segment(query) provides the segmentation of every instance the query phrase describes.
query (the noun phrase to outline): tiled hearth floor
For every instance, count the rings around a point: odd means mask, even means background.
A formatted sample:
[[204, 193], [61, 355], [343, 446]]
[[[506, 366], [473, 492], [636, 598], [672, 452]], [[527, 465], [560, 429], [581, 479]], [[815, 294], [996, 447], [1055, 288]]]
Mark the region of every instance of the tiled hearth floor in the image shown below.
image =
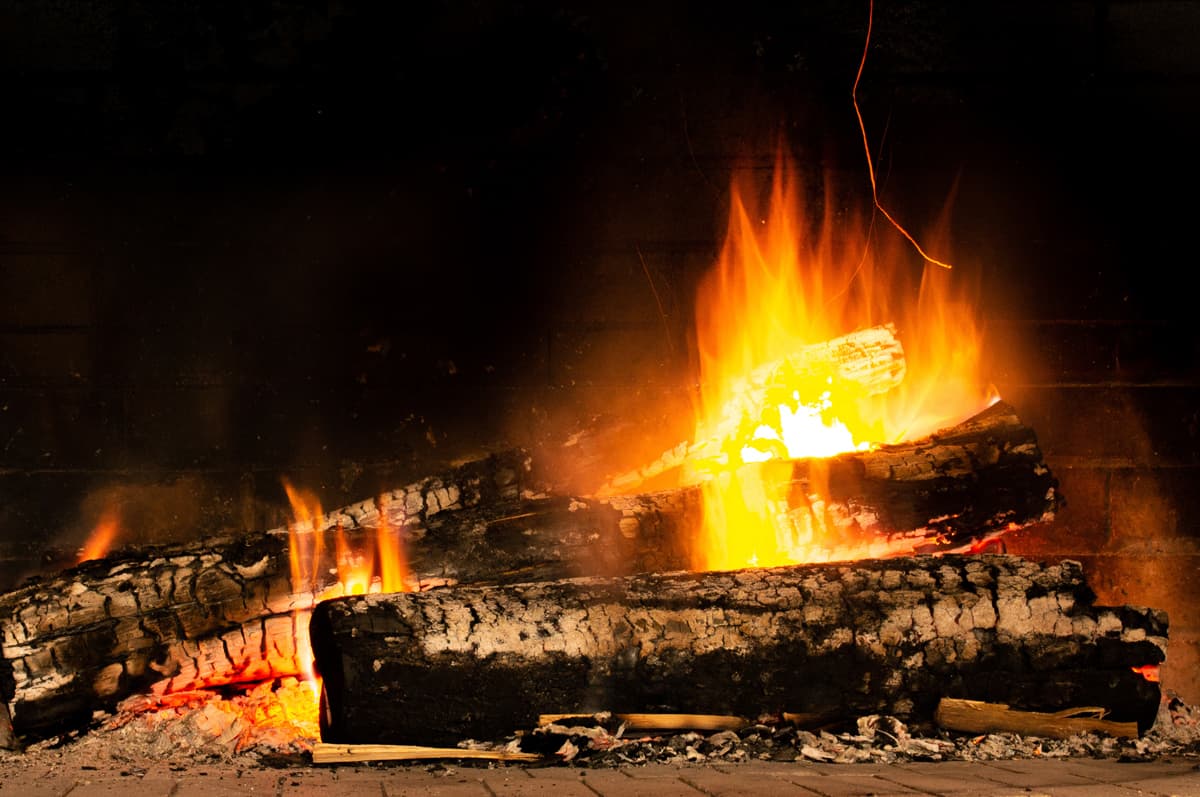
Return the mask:
[[248, 797], [255, 795], [393, 797], [400, 795], [446, 795], [450, 797], [497, 797], [507, 795], [545, 795], [549, 797], [679, 797], [761, 795], [765, 797], [847, 797], [851, 795], [1077, 795], [1084, 797], [1143, 795], [1200, 796], [1200, 770], [1196, 759], [1179, 758], [1127, 763], [1113, 760], [1063, 759], [842, 765], [760, 762], [693, 766], [655, 765], [607, 769], [552, 767], [415, 766], [409, 765], [269, 768], [242, 763], [198, 764], [186, 770], [160, 765], [126, 771], [107, 761], [102, 768], [66, 758], [54, 765], [23, 766], [18, 757], [0, 758], [0, 795], [10, 797], [97, 797], [101, 795], [154, 795], [160, 797]]

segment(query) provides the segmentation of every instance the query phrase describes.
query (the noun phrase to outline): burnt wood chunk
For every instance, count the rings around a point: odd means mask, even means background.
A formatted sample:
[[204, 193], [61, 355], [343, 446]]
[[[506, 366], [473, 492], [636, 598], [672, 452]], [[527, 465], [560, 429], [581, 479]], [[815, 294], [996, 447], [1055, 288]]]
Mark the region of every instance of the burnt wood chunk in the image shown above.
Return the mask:
[[469, 738], [492, 739], [535, 726], [541, 714], [579, 712], [722, 714], [749, 717], [786, 712], [820, 713], [846, 717], [885, 712], [919, 726], [931, 724], [941, 697], [992, 701], [1027, 710], [1054, 711], [1080, 705], [1105, 707], [1114, 721], [1136, 721], [1144, 731], [1153, 723], [1160, 689], [1131, 668], [1164, 660], [1167, 617], [1151, 609], [1096, 607], [1077, 562], [1043, 566], [1015, 557], [945, 555], [737, 571], [573, 580], [341, 598], [318, 604], [310, 628], [317, 667], [323, 677], [322, 736], [327, 742], [446, 744]]

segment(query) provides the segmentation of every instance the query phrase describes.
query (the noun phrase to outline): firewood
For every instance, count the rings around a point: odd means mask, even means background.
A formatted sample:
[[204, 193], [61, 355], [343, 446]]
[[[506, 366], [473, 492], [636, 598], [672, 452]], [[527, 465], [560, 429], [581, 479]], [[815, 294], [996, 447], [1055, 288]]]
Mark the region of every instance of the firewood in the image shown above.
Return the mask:
[[128, 548], [49, 577], [38, 578], [0, 597], [0, 701], [18, 737], [48, 735], [88, 722], [96, 710], [110, 710], [126, 697], [145, 690], [162, 693], [299, 675], [307, 648], [307, 616], [318, 595], [339, 589], [335, 537], [344, 533], [352, 545], [365, 545], [382, 517], [402, 534], [412, 573], [411, 588], [426, 588], [460, 581], [497, 582], [621, 571], [612, 559], [641, 543], [626, 540], [620, 527], [622, 512], [613, 508], [581, 509], [568, 498], [531, 498], [528, 455], [517, 450], [473, 462], [390, 493], [381, 501], [364, 502], [329, 513], [320, 528], [299, 530], [310, 539], [320, 537], [322, 555], [307, 567], [303, 585], [292, 583], [288, 529], [181, 545]]
[[1104, 719], [1107, 710], [1096, 707], [1069, 708], [1053, 713], [1014, 710], [1007, 705], [979, 701], [944, 698], [939, 703], [935, 716], [936, 723], [942, 728], [971, 733], [986, 733], [1009, 732], [1026, 735], [1063, 739], [1079, 733], [1099, 733], [1115, 737], [1136, 738], [1140, 732], [1137, 721], [1120, 722]]
[[[736, 730], [749, 726], [750, 722], [747, 718], [724, 715], [642, 713], [613, 714], [616, 720], [631, 730], [704, 730], [709, 731]], [[577, 712], [560, 714], [543, 714], [538, 717], [538, 725], [567, 724], [572, 720], [589, 720], [595, 715], [582, 715]]]
[[[730, 432], [741, 427], [746, 438], [761, 421], [758, 416], [762, 407], [774, 405], [769, 399], [770, 394], [806, 375], [820, 374], [858, 385], [863, 395], [874, 395], [888, 392], [900, 384], [906, 373], [905, 355], [894, 325], [886, 324], [863, 329], [823, 342], [802, 347], [785, 357], [758, 367], [746, 377], [737, 406], [727, 408], [723, 431]], [[598, 495], [620, 495], [637, 491], [663, 474], [678, 468], [693, 459], [702, 459], [717, 454], [721, 444], [714, 440], [697, 440], [690, 444], [684, 442], [670, 448], [654, 461], [612, 478], [598, 491]]]
[[[780, 486], [773, 500], [782, 525], [802, 536], [806, 527], [819, 526], [825, 531], [829, 559], [852, 558], [861, 554], [837, 555], [840, 550], [853, 551], [873, 546], [891, 555], [912, 553], [971, 552], [1010, 530], [1052, 519], [1061, 502], [1056, 479], [1044, 463], [1034, 430], [1024, 425], [1011, 405], [999, 402], [967, 420], [922, 439], [829, 458], [773, 461], [745, 465], [742, 470], [767, 472], [764, 482]], [[696, 486], [641, 496], [610, 496], [602, 502], [638, 520], [626, 529], [631, 537], [643, 526], [651, 533], [654, 545], [681, 556], [688, 553], [692, 544], [680, 530], [695, 528], [702, 513], [701, 487]], [[653, 499], [662, 506], [654, 511], [646, 504]]]
[[[323, 558], [308, 569], [309, 581], [298, 587], [290, 578], [288, 529], [177, 546], [129, 549], [0, 595], [0, 702], [8, 704], [17, 735], [55, 733], [140, 691], [168, 692], [300, 674], [308, 612], [318, 595], [337, 587], [334, 535], [340, 532], [360, 546], [381, 522], [400, 530], [412, 573], [410, 587], [421, 589], [456, 583], [502, 583], [682, 570], [695, 560], [692, 549], [702, 513], [699, 487], [604, 499], [543, 496], [531, 480], [528, 454], [509, 451], [389, 493], [383, 501], [366, 501], [328, 513], [319, 529], [301, 529], [299, 534], [322, 538]], [[1058, 501], [1052, 476], [1044, 466], [1033, 434], [1007, 405], [999, 404], [965, 423], [921, 441], [819, 461], [759, 464], [788, 470], [786, 503], [798, 514], [810, 511], [808, 476], [814, 467], [828, 470], [830, 490], [824, 513], [845, 539], [885, 538], [905, 551], [962, 550], [994, 534], [1049, 517]]]
[[1079, 704], [1104, 705], [1116, 721], [1134, 721], [1148, 729], [1158, 709], [1159, 687], [1130, 668], [1164, 660], [1166, 616], [1148, 609], [1095, 607], [1077, 562], [1041, 566], [1015, 557], [946, 555], [726, 572], [649, 575], [347, 597], [324, 602], [315, 609], [310, 629], [317, 666], [323, 678], [322, 736], [335, 743], [450, 743], [464, 738], [487, 739], [532, 726], [549, 711], [707, 714], [754, 716], [790, 711], [855, 716], [882, 712], [912, 723], [931, 723], [940, 697], [990, 700], [1032, 710], [1056, 710]]
[[312, 753], [313, 764], [358, 763], [395, 760], [443, 760], [448, 759], [533, 762], [542, 759], [539, 754], [500, 750], [482, 750], [458, 748], [376, 744], [357, 745], [337, 744], [319, 742], [314, 745]]

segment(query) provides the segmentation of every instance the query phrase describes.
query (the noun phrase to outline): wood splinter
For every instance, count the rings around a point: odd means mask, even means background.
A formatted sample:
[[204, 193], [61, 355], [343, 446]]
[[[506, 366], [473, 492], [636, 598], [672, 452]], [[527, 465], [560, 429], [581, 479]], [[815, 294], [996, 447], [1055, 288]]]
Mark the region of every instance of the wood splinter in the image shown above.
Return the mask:
[[376, 744], [336, 744], [319, 742], [314, 745], [312, 759], [314, 764], [349, 763], [392, 760], [466, 759], [503, 761], [537, 761], [542, 757], [538, 754], [497, 750], [480, 750], [446, 747]]
[[1004, 704], [962, 699], [942, 698], [935, 713], [935, 721], [941, 728], [972, 733], [1012, 732], [1024, 735], [1064, 739], [1079, 733], [1096, 732], [1120, 738], [1138, 738], [1138, 723], [1104, 720], [1108, 710], [1095, 707], [1070, 708], [1051, 713], [1016, 710]]
[[[628, 730], [702, 730], [709, 731], [738, 730], [750, 724], [749, 720], [743, 717], [727, 715], [654, 713], [618, 713], [611, 716], [625, 725]], [[538, 719], [539, 726], [554, 724], [564, 724], [570, 720], [587, 720], [594, 719], [595, 715], [577, 713], [541, 714]]]

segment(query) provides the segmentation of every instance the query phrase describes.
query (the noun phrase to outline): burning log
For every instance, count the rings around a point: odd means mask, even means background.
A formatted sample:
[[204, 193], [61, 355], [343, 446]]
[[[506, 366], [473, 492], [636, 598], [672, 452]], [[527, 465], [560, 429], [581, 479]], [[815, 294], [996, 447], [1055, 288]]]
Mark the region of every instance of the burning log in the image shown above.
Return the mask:
[[[462, 466], [453, 472], [326, 515], [316, 528], [300, 528], [295, 538], [286, 530], [175, 547], [133, 549], [32, 583], [0, 597], [0, 701], [9, 705], [16, 735], [48, 734], [77, 723], [139, 691], [168, 692], [302, 674], [307, 613], [319, 596], [343, 594], [335, 538], [344, 533], [353, 549], [384, 527], [401, 536], [409, 567], [408, 587], [418, 589], [456, 583], [499, 583], [681, 570], [693, 561], [694, 530], [700, 525], [700, 487], [644, 495], [586, 499], [542, 496], [531, 482], [529, 457], [515, 451]], [[791, 469], [782, 513], [800, 519], [814, 511], [805, 480], [815, 467], [827, 470], [830, 493], [821, 512], [844, 537], [882, 539], [904, 551], [963, 547], [1013, 526], [1040, 520], [1056, 506], [1052, 478], [1041, 462], [1034, 437], [1007, 405], [998, 404], [971, 421], [922, 441], [834, 458], [747, 466]], [[290, 567], [297, 537], [311, 550], [304, 584], [296, 584]]]
[[803, 346], [784, 358], [760, 366], [747, 375], [734, 403], [726, 409], [722, 424], [711, 439], [697, 441], [691, 445], [682, 443], [665, 452], [654, 462], [613, 478], [598, 492], [602, 495], [622, 494], [638, 489], [691, 460], [718, 457], [722, 446], [719, 437], [749, 438], [761, 419], [762, 408], [790, 403], [793, 384], [798, 380], [817, 375], [857, 385], [862, 395], [884, 394], [900, 385], [906, 373], [906, 359], [894, 325], [886, 324], [863, 329], [820, 343]]
[[1028, 710], [1055, 711], [1078, 705], [1104, 706], [1115, 721], [1136, 721], [1143, 732], [1155, 721], [1160, 687], [1132, 669], [1164, 660], [1166, 616], [1149, 609], [1096, 607], [1077, 562], [1044, 567], [1015, 557], [946, 555], [752, 570], [592, 579], [351, 597], [323, 602], [314, 612], [310, 633], [317, 666], [323, 677], [322, 736], [329, 742], [446, 744], [467, 738], [492, 739], [535, 724], [542, 713], [578, 712], [719, 714], [751, 717], [788, 711], [831, 713], [845, 718], [883, 712], [913, 723], [931, 723], [941, 696], [993, 701]]
[[[51, 734], [88, 722], [95, 710], [109, 710], [127, 696], [144, 691], [166, 693], [303, 674], [308, 658], [306, 627], [309, 611], [319, 597], [344, 594], [338, 547], [360, 551], [383, 527], [400, 536], [408, 559], [408, 588], [419, 589], [459, 582], [499, 582], [627, 572], [683, 562], [663, 534], [675, 527], [649, 516], [670, 507], [670, 498], [623, 501], [620, 509], [600, 503], [586, 508], [573, 499], [534, 497], [527, 454], [512, 452], [463, 465], [452, 472], [334, 512], [313, 526], [175, 546], [131, 548], [0, 595], [0, 746], [12, 747], [16, 737]], [[297, 549], [305, 550], [301, 584], [293, 571]], [[631, 523], [640, 533], [630, 536]]]
[[[1012, 406], [1000, 401], [967, 421], [919, 440], [826, 458], [771, 461], [743, 466], [738, 472], [772, 486], [765, 498], [780, 535], [796, 547], [810, 546], [829, 560], [916, 553], [972, 552], [1009, 530], [1052, 519], [1061, 501], [1056, 480], [1044, 463], [1034, 431], [1022, 423]], [[644, 496], [606, 498], [608, 505], [623, 509], [643, 523], [653, 518], [649, 531], [659, 542], [671, 542], [675, 552], [688, 553], [692, 547], [679, 541], [679, 528], [694, 528], [702, 511], [701, 485]], [[650, 497], [664, 509], [648, 511]], [[639, 528], [628, 521], [626, 531], [635, 534]]]

